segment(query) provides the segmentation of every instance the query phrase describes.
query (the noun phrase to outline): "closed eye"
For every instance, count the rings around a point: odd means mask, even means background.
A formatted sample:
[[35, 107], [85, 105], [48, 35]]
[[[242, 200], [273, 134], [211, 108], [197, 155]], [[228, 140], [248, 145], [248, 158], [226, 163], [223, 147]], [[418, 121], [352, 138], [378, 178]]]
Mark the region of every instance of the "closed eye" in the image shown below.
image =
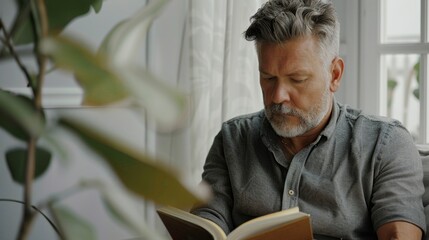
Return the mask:
[[261, 79], [268, 80], [274, 80], [278, 77], [262, 74], [260, 75]]
[[308, 78], [291, 78], [292, 81], [296, 83], [301, 83], [305, 82]]

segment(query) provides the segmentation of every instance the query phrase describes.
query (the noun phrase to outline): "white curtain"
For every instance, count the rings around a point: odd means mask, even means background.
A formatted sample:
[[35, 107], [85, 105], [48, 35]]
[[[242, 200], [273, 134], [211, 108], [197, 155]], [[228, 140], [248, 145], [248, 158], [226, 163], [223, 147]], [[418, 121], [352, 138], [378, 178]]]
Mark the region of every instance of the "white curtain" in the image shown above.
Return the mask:
[[[167, 162], [184, 176], [184, 180], [193, 186], [200, 182], [206, 156], [215, 136], [220, 129], [222, 122], [238, 115], [257, 111], [263, 108], [260, 88], [257, 58], [253, 42], [248, 42], [243, 38], [243, 33], [250, 24], [250, 18], [266, 0], [176, 0], [170, 2], [165, 11], [157, 20], [152, 30], [151, 40], [148, 46], [148, 62], [150, 69], [163, 78], [171, 81], [188, 94], [190, 103], [189, 114], [185, 127], [178, 130], [171, 134], [155, 133], [149, 130], [146, 134], [146, 151]], [[159, 229], [161, 225], [156, 222], [156, 213], [152, 204], [148, 201], [145, 205], [145, 216], [151, 226]], [[180, 13], [184, 8], [186, 13]], [[147, 127], [151, 128], [150, 122]]]
[[191, 105], [188, 127], [172, 139], [169, 159], [178, 168], [184, 172], [192, 183], [199, 183], [201, 177], [204, 161], [215, 136], [220, 129], [222, 122], [238, 115], [258, 111], [263, 107], [259, 81], [257, 58], [253, 42], [249, 42], [244, 39], [243, 33], [250, 24], [250, 18], [265, 0], [189, 0], [187, 17], [183, 45], [182, 64], [180, 68], [179, 85], [189, 93]]

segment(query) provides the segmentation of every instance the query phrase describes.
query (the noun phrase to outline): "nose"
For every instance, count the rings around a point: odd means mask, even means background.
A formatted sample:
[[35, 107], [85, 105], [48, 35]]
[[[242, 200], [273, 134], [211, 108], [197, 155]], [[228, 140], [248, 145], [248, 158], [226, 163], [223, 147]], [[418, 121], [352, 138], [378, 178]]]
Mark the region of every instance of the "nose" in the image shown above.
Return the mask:
[[275, 84], [273, 85], [272, 94], [272, 99], [273, 103], [279, 104], [285, 102], [289, 102], [290, 100], [291, 87], [285, 81], [277, 80]]

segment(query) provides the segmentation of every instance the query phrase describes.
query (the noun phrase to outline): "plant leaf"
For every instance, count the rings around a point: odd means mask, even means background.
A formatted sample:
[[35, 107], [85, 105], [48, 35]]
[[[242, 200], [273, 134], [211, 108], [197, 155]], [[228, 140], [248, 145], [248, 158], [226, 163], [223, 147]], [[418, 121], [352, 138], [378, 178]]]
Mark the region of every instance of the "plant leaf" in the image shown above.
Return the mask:
[[34, 33], [31, 22], [29, 16], [26, 16], [27, 21], [23, 21], [19, 26], [18, 25], [12, 36], [13, 42], [16, 46], [32, 43], [34, 42]]
[[85, 180], [81, 182], [81, 186], [88, 187], [96, 188], [100, 192], [103, 203], [106, 209], [114, 219], [127, 228], [140, 237], [138, 238], [155, 240], [158, 239], [163, 239], [157, 232], [152, 229], [149, 229], [145, 223], [140, 212], [136, 211], [137, 207], [133, 202], [127, 202], [127, 200], [124, 196], [123, 192], [116, 187], [105, 183], [99, 180]]
[[122, 68], [116, 69], [118, 74], [128, 88], [134, 104], [141, 109], [145, 109], [145, 113], [151, 118], [155, 120], [159, 129], [169, 129], [181, 124], [185, 116], [187, 104], [187, 100], [184, 94], [178, 90], [168, 85], [148, 71], [144, 69], [130, 66], [123, 66]]
[[159, 129], [169, 129], [178, 124], [184, 115], [186, 105], [186, 101], [185, 97], [182, 93], [161, 81], [149, 72], [137, 66], [135, 57], [136, 51], [142, 44], [150, 26], [154, 19], [161, 11], [168, 0], [160, 0], [156, 1], [151, 1], [130, 18], [119, 23], [110, 31], [103, 41], [99, 50], [99, 54], [103, 55], [108, 55], [116, 72], [121, 78], [134, 98], [136, 105], [140, 108], [144, 108], [147, 115], [155, 120]]
[[60, 0], [62, 1], [54, 0], [45, 0], [48, 15], [49, 25], [51, 29], [57, 31], [61, 31], [69, 23], [76, 18], [80, 16], [84, 15], [88, 13], [91, 7], [97, 0], [78, 0], [80, 1], [72, 0]]
[[78, 216], [68, 208], [64, 206], [55, 206], [51, 208], [52, 213], [56, 218], [63, 231], [64, 237], [66, 239], [92, 240], [96, 240], [96, 234], [92, 227], [92, 225], [87, 221]]
[[[7, 165], [11, 174], [13, 180], [18, 183], [24, 184], [25, 180], [25, 175], [27, 156], [28, 152], [27, 149], [21, 148], [16, 148], [6, 152], [6, 157]], [[34, 179], [36, 179], [44, 174], [48, 168], [50, 164], [52, 155], [49, 151], [43, 148], [38, 147], [36, 150], [36, 157]]]
[[398, 84], [396, 80], [392, 78], [389, 78], [387, 84], [389, 90], [394, 90], [396, 88], [397, 84]]
[[128, 91], [114, 72], [110, 68], [106, 62], [106, 58], [100, 55], [96, 56], [78, 42], [64, 37], [57, 36], [44, 39], [41, 44], [41, 50], [46, 54], [51, 56], [59, 67], [72, 71], [75, 75], [78, 82], [84, 90], [83, 104], [86, 105], [100, 106], [120, 101], [128, 97]]
[[97, 14], [101, 9], [103, 2], [103, 0], [94, 0], [92, 4], [92, 7]]
[[413, 94], [417, 100], [418, 98], [419, 100], [419, 96], [420, 92], [418, 88], [413, 90]]
[[413, 70], [416, 75], [416, 79], [418, 84], [419, 84], [420, 78], [420, 57], [419, 60], [413, 67]]
[[60, 124], [73, 132], [90, 148], [102, 157], [104, 161], [108, 164], [121, 182], [126, 187], [132, 192], [142, 197], [153, 201], [160, 204], [164, 204], [179, 207], [188, 207], [198, 202], [203, 202], [206, 196], [198, 196], [183, 185], [174, 172], [160, 163], [155, 161], [149, 157], [137, 152], [97, 131], [93, 127], [79, 123], [75, 120], [60, 118]]
[[44, 113], [38, 113], [35, 109], [31, 99], [23, 95], [17, 95], [0, 89], [0, 127], [4, 129], [12, 135], [18, 139], [26, 141], [30, 135], [38, 136], [42, 133], [45, 124], [45, 120]]
[[[84, 15], [88, 13], [92, 6], [97, 14], [100, 10], [102, 5], [103, 0], [60, 0], [62, 1], [54, 0], [45, 0], [46, 7], [48, 18], [49, 26], [52, 32], [59, 33], [72, 21], [76, 18]], [[30, 12], [28, 12], [27, 16], [24, 16], [24, 19], [16, 29], [13, 35], [13, 40], [16, 45], [26, 44], [34, 42], [34, 33], [31, 29], [31, 21]], [[29, 0], [18, 0], [19, 9], [23, 10], [25, 5], [29, 3]]]
[[134, 64], [136, 51], [142, 44], [150, 26], [153, 20], [160, 12], [165, 4], [169, 0], [158, 0], [156, 1], [149, 1], [149, 3], [141, 9], [133, 16], [127, 20], [118, 23], [109, 33], [102, 42], [99, 53], [103, 55], [109, 55], [111, 60], [116, 65], [123, 65]]

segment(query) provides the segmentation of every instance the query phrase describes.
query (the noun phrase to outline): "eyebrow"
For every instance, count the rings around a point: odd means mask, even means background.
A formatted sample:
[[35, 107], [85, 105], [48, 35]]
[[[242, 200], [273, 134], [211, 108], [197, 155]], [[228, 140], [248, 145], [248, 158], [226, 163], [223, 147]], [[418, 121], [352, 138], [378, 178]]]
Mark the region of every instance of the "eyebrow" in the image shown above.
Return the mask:
[[259, 73], [263, 75], [270, 75], [270, 76], [272, 75], [263, 71], [259, 70]]
[[[310, 75], [310, 72], [305, 69], [298, 69], [286, 75], [289, 76], [306, 75]], [[259, 70], [260, 74], [264, 75], [273, 76], [272, 74], [266, 72], [261, 70], [260, 68]]]

